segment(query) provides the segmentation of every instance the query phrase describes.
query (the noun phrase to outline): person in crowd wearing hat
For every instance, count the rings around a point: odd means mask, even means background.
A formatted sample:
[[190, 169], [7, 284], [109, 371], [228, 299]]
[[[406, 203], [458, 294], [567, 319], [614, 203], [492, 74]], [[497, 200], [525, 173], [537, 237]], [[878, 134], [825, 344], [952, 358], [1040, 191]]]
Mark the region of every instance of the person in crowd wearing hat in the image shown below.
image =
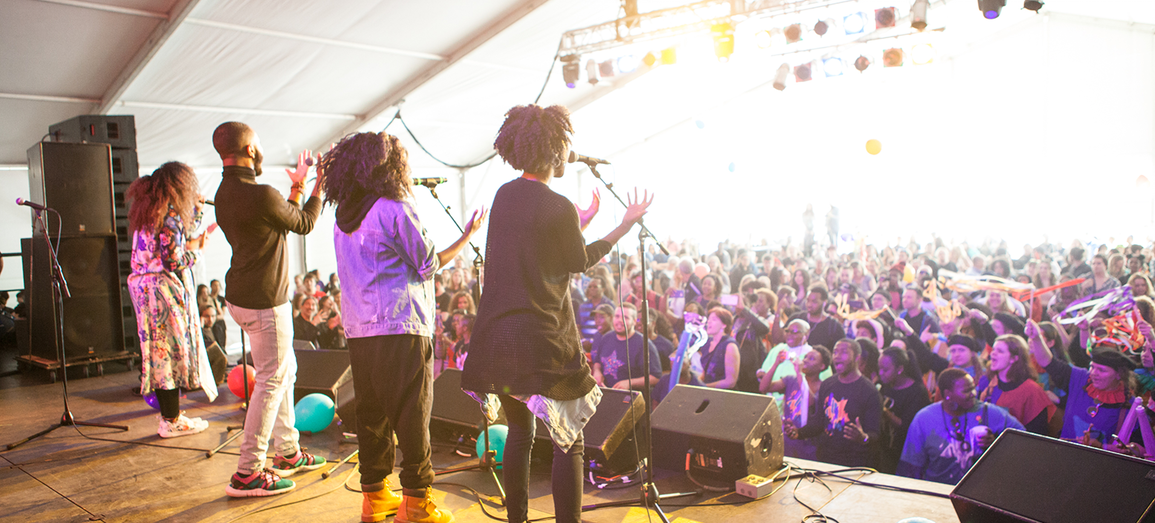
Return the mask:
[[615, 307], [609, 303], [603, 303], [594, 308], [592, 313], [592, 317], [596, 328], [596, 332], [593, 337], [593, 341], [597, 340], [609, 333], [613, 328], [613, 318]]
[[1092, 446], [1102, 447], [1109, 437], [1117, 433], [1133, 396], [1133, 370], [1137, 367], [1132, 360], [1114, 348], [1101, 346], [1092, 349], [1090, 369], [1073, 366], [1054, 356], [1043, 340], [1039, 326], [1030, 320], [1025, 328], [1030, 348], [1037, 362], [1046, 369], [1052, 381], [1059, 387], [1067, 390], [1067, 402], [1060, 438]]
[[601, 305], [613, 306], [611, 300], [606, 296], [606, 292], [612, 292], [609, 282], [604, 276], [596, 275], [591, 277], [584, 291], [585, 300], [575, 307], [576, 319], [582, 341], [586, 344], [592, 344], [600, 331], [595, 323], [593, 311]]
[[[597, 338], [593, 345], [591, 356], [593, 377], [599, 386], [625, 390], [640, 390], [644, 385], [645, 371], [643, 347], [650, 353], [649, 370], [651, 385], [657, 383], [662, 374], [660, 357], [655, 345], [651, 342], [644, 339], [642, 334], [636, 332], [637, 316], [637, 308], [631, 304], [626, 303], [616, 310], [610, 309], [613, 332]], [[602, 310], [600, 306], [596, 312], [600, 314]]]
[[984, 347], [981, 342], [971, 337], [959, 334], [951, 335], [946, 341], [948, 348], [948, 358], [944, 358], [929, 350], [926, 343], [905, 321], [900, 319], [895, 322], [896, 329], [903, 333], [906, 346], [915, 356], [921, 369], [940, 373], [948, 368], [959, 368], [964, 370], [972, 379], [985, 373], [985, 368], [979, 355]]
[[862, 349], [856, 340], [845, 338], [835, 344], [832, 359], [835, 375], [823, 381], [819, 389], [818, 400], [823, 404], [815, 416], [811, 416], [805, 426], [799, 427], [789, 420], [784, 423], [785, 434], [792, 439], [817, 437], [817, 460], [850, 467], [874, 466], [876, 461], [882, 414], [882, 404], [880, 396], [874, 385], [861, 374], [857, 362]]
[[902, 281], [904, 274], [906, 263], [901, 261], [891, 266], [887, 273], [887, 278], [880, 281], [877, 292], [883, 292], [888, 297], [890, 309], [901, 309], [903, 288]]
[[1037, 380], [1038, 376], [1031, 364], [1029, 350], [1026, 342], [1022, 336], [1015, 334], [1005, 334], [998, 337], [992, 347], [988, 372], [980, 377], [978, 384], [979, 398], [1005, 408], [1031, 432], [1038, 434], [1049, 435], [1050, 422], [1058, 409], [1047, 395], [1042, 386]]
[[938, 378], [939, 395], [942, 399], [923, 408], [914, 417], [909, 427], [897, 469], [897, 475], [949, 484], [957, 483], [1003, 430], [1008, 428], [1023, 429], [1022, 424], [1001, 407], [977, 400], [974, 381], [963, 369], [951, 368], [943, 371]]
[[[800, 319], [790, 320], [785, 329], [785, 342], [777, 345], [770, 350], [762, 366], [755, 374], [761, 383], [777, 382], [793, 374], [793, 370], [788, 366], [781, 366], [775, 369], [774, 365], [779, 359], [781, 354], [786, 353], [785, 360], [793, 362], [803, 362], [806, 355], [814, 349], [807, 341], [810, 329], [809, 324]], [[771, 396], [777, 401], [780, 412], [784, 411], [783, 403], [785, 399], [780, 392], [770, 391]], [[826, 379], [832, 375], [829, 365], [820, 372], [819, 379]], [[767, 381], [766, 375], [771, 376]]]

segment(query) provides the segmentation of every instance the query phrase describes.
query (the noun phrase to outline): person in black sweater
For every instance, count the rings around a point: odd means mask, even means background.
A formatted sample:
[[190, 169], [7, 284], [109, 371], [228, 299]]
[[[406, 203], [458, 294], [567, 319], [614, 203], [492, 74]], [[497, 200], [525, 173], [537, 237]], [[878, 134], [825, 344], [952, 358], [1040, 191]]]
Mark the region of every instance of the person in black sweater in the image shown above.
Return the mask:
[[[564, 175], [573, 130], [566, 107], [517, 106], [508, 111], [494, 146], [507, 163], [524, 174], [500, 187], [492, 204], [486, 247], [485, 282], [461, 386], [487, 400], [487, 394], [498, 394], [510, 427], [503, 457], [503, 474], [507, 496], [508, 520], [512, 523], [526, 522], [528, 515], [529, 460], [535, 429], [534, 415], [544, 418], [554, 444], [553, 495], [557, 522], [581, 521], [583, 429], [600, 397], [580, 342], [569, 291], [570, 277], [591, 267], [645, 215], [653, 197], [630, 195], [621, 224], [601, 240], [587, 245], [581, 233], [600, 208], [597, 191], [588, 209], [576, 209], [573, 203], [550, 189], [548, 182]], [[531, 411], [529, 405], [557, 407]], [[563, 414], [552, 420], [547, 410]]]
[[857, 361], [861, 348], [854, 339], [841, 339], [835, 344], [832, 359], [835, 375], [823, 381], [819, 389], [818, 397], [823, 406], [814, 417], [810, 417], [805, 427], [796, 427], [790, 422], [786, 421], [785, 434], [792, 439], [817, 437], [817, 460], [850, 467], [874, 466], [880, 431], [882, 406], [878, 391], [859, 371]]
[[883, 416], [886, 428], [881, 446], [879, 471], [893, 474], [896, 470], [911, 422], [916, 414], [924, 407], [930, 404], [929, 393], [922, 380], [920, 371], [916, 360], [911, 359], [906, 350], [895, 347], [884, 349], [879, 359], [879, 378], [882, 383], [880, 392], [883, 400]]
[[824, 284], [815, 284], [810, 287], [805, 303], [805, 312], [794, 315], [790, 320], [801, 319], [807, 322], [810, 327], [810, 332], [807, 339], [810, 346], [821, 345], [827, 347], [832, 347], [841, 339], [846, 337], [845, 332], [839, 322], [825, 312], [826, 303], [828, 299], [828, 290]]

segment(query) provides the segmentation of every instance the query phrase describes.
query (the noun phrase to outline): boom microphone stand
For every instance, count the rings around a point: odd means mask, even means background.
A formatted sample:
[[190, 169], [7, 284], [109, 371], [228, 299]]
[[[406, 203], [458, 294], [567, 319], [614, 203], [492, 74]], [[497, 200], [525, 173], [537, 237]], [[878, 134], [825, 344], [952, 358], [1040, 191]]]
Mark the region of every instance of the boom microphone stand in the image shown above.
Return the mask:
[[[441, 474], [446, 474], [471, 470], [483, 470], [488, 472], [492, 478], [498, 490], [502, 506], [506, 505], [506, 494], [502, 483], [496, 471], [501, 462], [496, 459], [496, 452], [490, 448], [489, 434], [488, 430], [490, 425], [487, 417], [483, 416], [483, 422], [481, 435], [484, 439], [484, 452], [478, 456], [479, 462], [474, 465], [470, 465], [442, 470]], [[480, 270], [484, 263], [482, 255], [478, 247], [469, 241], [470, 246], [474, 251], [476, 256], [473, 262], [473, 271], [475, 282], [472, 292], [474, 303], [480, 304], [481, 288], [481, 281]], [[431, 194], [450, 218], [459, 231], [464, 232], [463, 228], [450, 211], [448, 206], [443, 203], [436, 192], [436, 181], [426, 181], [423, 185], [428, 188]]]
[[[642, 289], [642, 298], [643, 354], [644, 383], [641, 391], [646, 408], [645, 412], [644, 431], [647, 443], [644, 460], [644, 478], [641, 486], [640, 501], [626, 500], [584, 506], [582, 510], [591, 510], [605, 507], [631, 505], [640, 503], [642, 507], [655, 511], [664, 523], [670, 522], [660, 505], [660, 500], [699, 495], [699, 492], [688, 492], [665, 494], [659, 494], [654, 482], [652, 428], [652, 405], [650, 377], [650, 354], [645, 345], [650, 339], [649, 307], [646, 283], [645, 238], [655, 239], [655, 243], [664, 254], [669, 254], [668, 250], [661, 244], [640, 219], [639, 241], [638, 250], [641, 267]], [[613, 189], [613, 184], [605, 181], [597, 170], [595, 161], [585, 161], [592, 173], [624, 207], [629, 207]]]
[[[63, 320], [63, 298], [71, 297], [67, 282], [48, 233], [48, 225], [39, 209], [35, 209], [36, 219], [41, 226], [42, 236], [47, 245], [47, 249], [52, 270], [52, 284], [54, 312], [57, 320], [56, 324], [55, 341], [61, 370], [62, 384], [63, 412], [60, 422], [46, 429], [7, 446], [8, 451], [32, 440], [48, 434], [58, 428], [70, 426], [84, 426], [108, 428], [124, 431], [129, 430], [127, 426], [76, 421], [68, 406], [67, 369]], [[30, 252], [30, 265], [34, 266], [32, 262], [34, 253]]]

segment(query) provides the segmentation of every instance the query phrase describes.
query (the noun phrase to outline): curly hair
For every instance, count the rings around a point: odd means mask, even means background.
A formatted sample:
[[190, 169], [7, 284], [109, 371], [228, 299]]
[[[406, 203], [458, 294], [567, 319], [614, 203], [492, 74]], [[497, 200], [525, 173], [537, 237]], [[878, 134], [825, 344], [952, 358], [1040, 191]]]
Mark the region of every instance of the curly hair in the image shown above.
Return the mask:
[[573, 132], [569, 110], [563, 106], [555, 105], [545, 108], [535, 105], [523, 105], [514, 107], [507, 112], [505, 120], [495, 140], [494, 147], [508, 165], [519, 171], [534, 173], [541, 173], [564, 163], [567, 159], [562, 157], [570, 143]]
[[195, 172], [188, 165], [178, 162], [168, 162], [159, 167], [150, 175], [141, 177], [131, 183], [127, 191], [127, 199], [132, 202], [129, 213], [129, 225], [131, 230], [154, 231], [160, 227], [170, 207], [179, 215], [188, 235], [192, 233], [196, 204], [200, 196], [199, 185]]
[[321, 158], [319, 168], [324, 172], [323, 187], [326, 194], [325, 201], [339, 205], [343, 202], [359, 200], [366, 195], [384, 197], [398, 201], [405, 199], [411, 192], [411, 181], [407, 150], [400, 143], [398, 137], [384, 133], [355, 133], [345, 137]]

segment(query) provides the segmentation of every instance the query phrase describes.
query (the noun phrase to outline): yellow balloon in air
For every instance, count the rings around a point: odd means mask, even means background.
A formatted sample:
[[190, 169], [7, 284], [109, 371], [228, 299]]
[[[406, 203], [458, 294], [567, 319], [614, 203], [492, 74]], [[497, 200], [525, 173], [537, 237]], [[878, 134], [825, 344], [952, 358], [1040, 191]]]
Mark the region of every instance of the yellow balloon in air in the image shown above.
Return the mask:
[[878, 155], [881, 151], [881, 142], [875, 139], [871, 139], [866, 142], [866, 150], [869, 154], [874, 155]]

